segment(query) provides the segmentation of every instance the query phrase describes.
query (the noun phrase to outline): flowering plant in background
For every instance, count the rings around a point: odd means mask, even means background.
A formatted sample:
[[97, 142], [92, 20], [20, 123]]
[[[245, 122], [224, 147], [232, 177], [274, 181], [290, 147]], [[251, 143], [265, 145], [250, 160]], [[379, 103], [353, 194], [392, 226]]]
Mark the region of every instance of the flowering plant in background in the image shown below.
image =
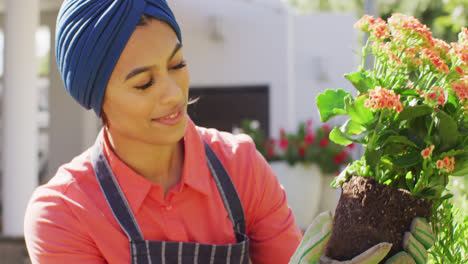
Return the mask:
[[268, 140], [260, 129], [258, 122], [254, 120], [243, 120], [242, 127], [243, 132], [251, 136], [254, 141], [259, 152], [269, 161], [283, 160], [287, 161], [289, 165], [293, 166], [297, 164], [305, 164], [303, 165], [317, 164], [323, 173], [337, 173], [351, 161], [350, 152], [353, 148], [354, 144], [343, 146], [330, 141], [329, 138], [330, 129], [328, 125], [324, 124], [314, 129], [311, 120], [299, 123], [298, 130], [294, 133], [288, 133], [283, 129], [281, 129], [279, 139], [269, 138]]
[[[367, 15], [363, 16], [354, 26], [370, 35], [363, 49], [362, 64], [358, 71], [344, 75], [358, 91], [354, 95], [341, 89], [325, 91], [317, 97], [317, 103], [323, 123], [338, 115], [345, 115], [350, 118], [340, 127], [335, 127], [330, 134], [330, 139], [337, 144], [347, 145], [351, 143], [362, 143], [365, 151], [362, 159], [354, 161], [334, 180], [334, 186], [338, 186], [345, 182], [353, 175], [375, 178], [379, 183], [410, 191], [414, 196], [430, 199], [436, 205], [451, 195], [443, 195], [450, 176], [466, 176], [468, 172], [468, 76], [468, 30], [464, 27], [459, 35], [458, 42], [449, 44], [442, 40], [433, 37], [430, 29], [413, 17], [395, 13], [387, 21]], [[367, 56], [373, 56], [373, 65], [365, 65]]]

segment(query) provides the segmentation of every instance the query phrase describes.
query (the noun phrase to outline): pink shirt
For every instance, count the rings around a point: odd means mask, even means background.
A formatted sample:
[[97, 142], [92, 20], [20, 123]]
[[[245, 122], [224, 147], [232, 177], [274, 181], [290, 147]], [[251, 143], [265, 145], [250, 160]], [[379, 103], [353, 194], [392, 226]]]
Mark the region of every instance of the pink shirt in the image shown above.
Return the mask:
[[[246, 232], [250, 240], [250, 257], [253, 263], [287, 263], [301, 240], [303, 234], [294, 223], [294, 216], [287, 204], [285, 193], [268, 164], [256, 150], [252, 140], [244, 135], [234, 135], [212, 129], [197, 127], [189, 120], [185, 139], [185, 156], [182, 180], [170, 190], [165, 197], [161, 187], [137, 174], [116, 156], [110, 148], [104, 137], [99, 138], [110, 165], [127, 199], [146, 240], [194, 242], [213, 244], [224, 244], [236, 242], [232, 226], [206, 162], [202, 137], [214, 150], [230, 175], [240, 197], [246, 217]], [[61, 166], [54, 177], [46, 184], [37, 188], [30, 201], [25, 215], [25, 239], [32, 263], [60, 263], [73, 264], [110, 263], [114, 264], [131, 263], [128, 239], [114, 217], [101, 191], [93, 170], [90, 159], [90, 151], [87, 150], [67, 164]]]

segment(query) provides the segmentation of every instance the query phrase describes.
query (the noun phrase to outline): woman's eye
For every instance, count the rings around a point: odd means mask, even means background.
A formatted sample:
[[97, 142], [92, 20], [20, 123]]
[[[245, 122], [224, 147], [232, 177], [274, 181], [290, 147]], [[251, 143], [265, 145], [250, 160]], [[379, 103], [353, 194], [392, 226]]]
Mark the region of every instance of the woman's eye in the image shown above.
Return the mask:
[[180, 69], [186, 66], [186, 62], [184, 61], [181, 62], [181, 63], [171, 68], [171, 69], [175, 70]]
[[151, 78], [146, 84], [139, 86], [135, 86], [135, 88], [143, 90], [148, 88], [149, 87], [153, 84], [153, 79]]

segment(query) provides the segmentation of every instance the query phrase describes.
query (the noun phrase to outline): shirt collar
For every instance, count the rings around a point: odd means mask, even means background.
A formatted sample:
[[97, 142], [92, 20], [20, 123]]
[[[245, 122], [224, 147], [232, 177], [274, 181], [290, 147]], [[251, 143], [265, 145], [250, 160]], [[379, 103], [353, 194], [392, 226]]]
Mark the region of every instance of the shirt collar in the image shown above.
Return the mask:
[[211, 191], [210, 186], [211, 173], [208, 167], [204, 144], [202, 136], [192, 120], [188, 117], [187, 130], [184, 137], [184, 144], [185, 152], [183, 173], [182, 177], [183, 183], [204, 194], [209, 195]]
[[143, 177], [137, 173], [123, 162], [114, 152], [111, 147], [107, 137], [107, 132], [106, 128], [103, 128], [103, 133], [100, 133], [101, 137], [101, 142], [103, 146], [103, 151], [106, 158], [116, 179], [120, 186], [131, 208], [134, 213], [138, 212], [140, 207], [148, 193], [151, 188], [152, 182]]
[[[210, 191], [210, 183], [211, 173], [207, 165], [207, 161], [203, 141], [195, 125], [192, 120], [188, 117], [187, 128], [184, 138], [184, 162], [181, 183], [182, 188], [186, 185], [203, 194], [209, 195]], [[131, 208], [134, 213], [138, 212], [144, 200], [148, 194], [151, 188], [154, 183], [141, 176], [123, 162], [114, 152], [111, 147], [107, 137], [107, 131], [104, 127], [102, 133], [100, 133], [100, 140], [103, 147], [104, 154], [123, 192], [126, 197]]]

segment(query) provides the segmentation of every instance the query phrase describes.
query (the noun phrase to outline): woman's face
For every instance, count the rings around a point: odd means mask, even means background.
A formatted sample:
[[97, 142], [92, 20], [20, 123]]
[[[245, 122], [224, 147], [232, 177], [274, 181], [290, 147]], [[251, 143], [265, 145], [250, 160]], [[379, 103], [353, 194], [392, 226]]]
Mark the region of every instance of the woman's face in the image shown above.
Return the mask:
[[107, 120], [108, 129], [112, 136], [154, 144], [171, 144], [179, 141], [184, 135], [187, 124], [187, 108], [189, 81], [189, 75], [182, 52], [181, 44], [172, 28], [164, 22], [154, 19], [149, 19], [146, 25], [137, 26], [124, 49], [114, 69], [107, 86], [103, 104], [103, 111]]

